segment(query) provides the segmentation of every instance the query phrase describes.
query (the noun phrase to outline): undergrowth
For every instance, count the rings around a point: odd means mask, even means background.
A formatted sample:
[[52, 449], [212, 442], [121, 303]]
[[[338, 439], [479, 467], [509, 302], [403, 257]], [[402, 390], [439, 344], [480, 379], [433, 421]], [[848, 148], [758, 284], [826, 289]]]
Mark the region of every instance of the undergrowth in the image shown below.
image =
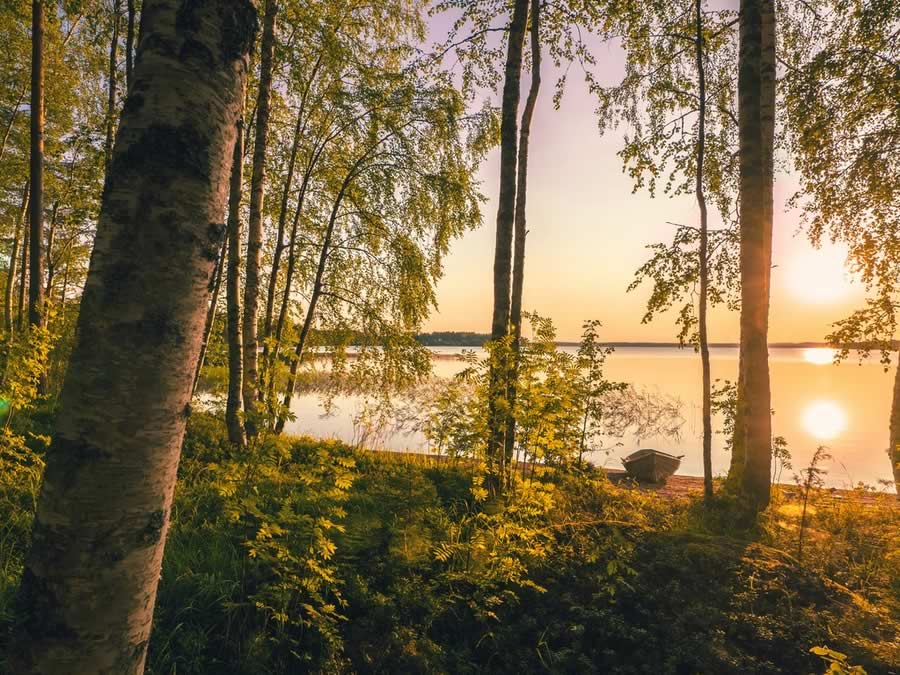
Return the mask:
[[[210, 414], [194, 413], [189, 424], [159, 592], [147, 671], [153, 675], [299, 673], [820, 673], [830, 666], [847, 672], [890, 673], [900, 670], [898, 511], [863, 497], [838, 500], [823, 491], [811, 498], [802, 560], [797, 558], [798, 503], [779, 493], [758, 526], [749, 531], [735, 528], [735, 506], [720, 498], [711, 509], [692, 499], [670, 500], [614, 486], [596, 470], [537, 470], [531, 480], [516, 479], [506, 497], [488, 499], [477, 463], [364, 452], [337, 442], [297, 438], [272, 438], [241, 454], [230, 448], [222, 423]], [[34, 487], [5, 484], [0, 503], [15, 521], [0, 552], [0, 570], [5, 570], [0, 603], [0, 642], [15, 619], [10, 604], [24, 549]], [[5, 449], [4, 462], [17, 460]]]

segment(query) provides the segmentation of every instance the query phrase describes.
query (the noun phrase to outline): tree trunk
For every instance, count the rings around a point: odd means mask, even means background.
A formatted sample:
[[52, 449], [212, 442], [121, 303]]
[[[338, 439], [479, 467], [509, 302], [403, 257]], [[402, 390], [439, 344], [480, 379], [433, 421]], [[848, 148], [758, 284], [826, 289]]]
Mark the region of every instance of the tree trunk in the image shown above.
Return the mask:
[[218, 261], [212, 282], [211, 295], [207, 312], [200, 352], [196, 367], [194, 381], [192, 388], [192, 396], [196, 394], [200, 379], [200, 375], [203, 367], [216, 317], [224, 270], [227, 240], [222, 247], [219, 254]]
[[12, 673], [136, 675], [143, 672], [174, 487], [212, 275], [224, 233], [223, 219], [234, 134], [256, 21], [256, 7], [247, 0], [215, 0], [186, 4], [177, 0], [148, 0], [143, 18], [144, 39], [131, 90], [124, 107], [102, 203], [91, 263], [83, 294], [74, 347], [61, 396], [21, 588], [21, 623]]
[[58, 212], [60, 203], [57, 198], [51, 210], [51, 217], [47, 235], [46, 258], [46, 266], [47, 270], [46, 277], [46, 283], [44, 295], [47, 302], [51, 302], [52, 298], [52, 289], [56, 271], [56, 266], [53, 260], [53, 252], [55, 244], [55, 237]]
[[133, 67], [135, 43], [135, 25], [136, 13], [135, 0], [127, 0], [127, 13], [126, 36], [125, 48], [126, 86], [126, 94], [130, 89], [133, 77]]
[[11, 253], [4, 298], [4, 327], [8, 338], [11, 337], [13, 328], [12, 311], [14, 288], [16, 281], [16, 268], [18, 261], [19, 247], [22, 240], [26, 214], [29, 202], [30, 182], [26, 181], [23, 190], [22, 204], [16, 225]]
[[43, 275], [43, 206], [44, 92], [43, 37], [44, 30], [43, 0], [32, 0], [32, 45], [31, 102], [30, 183], [31, 187], [29, 228], [30, 232], [28, 313], [30, 325], [39, 327], [43, 325], [44, 316], [43, 307], [44, 296]]
[[890, 443], [888, 453], [892, 466], [893, 475], [898, 499], [900, 499], [900, 353], [898, 353], [898, 361], [896, 369], [890, 420]]
[[702, 371], [702, 437], [703, 449], [704, 495], [708, 502], [713, 496], [712, 458], [711, 385], [711, 376], [707, 318], [708, 300], [708, 270], [709, 256], [707, 207], [704, 186], [705, 132], [706, 114], [706, 90], [702, 0], [696, 0], [696, 33], [695, 38], [699, 104], [696, 171], [696, 197], [700, 215], [699, 286], [698, 328]]
[[121, 5], [121, 0], [115, 0], [113, 11], [112, 37], [110, 42], [108, 72], [108, 96], [106, 116], [106, 135], [104, 147], [104, 158], [106, 174], [109, 173], [110, 164], [114, 139], [116, 107], [117, 68], [117, 57], [119, 37], [119, 29]]
[[510, 327], [513, 332], [512, 361], [507, 389], [507, 399], [509, 403], [505, 441], [505, 464], [511, 461], [515, 444], [516, 422], [514, 411], [517, 394], [517, 385], [522, 327], [522, 304], [524, 279], [525, 248], [527, 232], [526, 208], [528, 159], [530, 131], [534, 111], [541, 84], [540, 17], [540, 0], [531, 0], [531, 27], [530, 31], [532, 60], [531, 83], [523, 112], [519, 137], [514, 223], [514, 252], [510, 314]]
[[[271, 337], [277, 282], [281, 258], [285, 247], [284, 238], [289, 198], [293, 182], [298, 150], [305, 126], [306, 110], [308, 96], [323, 61], [324, 49], [319, 54], [304, 88], [297, 114], [287, 176], [285, 183], [280, 207], [277, 234], [277, 242], [273, 257], [272, 270], [269, 281], [264, 326], [264, 333], [265, 339]], [[295, 239], [296, 225], [311, 169], [306, 172], [300, 194], [298, 198], [298, 206], [292, 231], [292, 246]], [[268, 349], [265, 345], [264, 354], [268, 354]]]
[[249, 418], [246, 425], [248, 433], [254, 434], [255, 424], [254, 416], [258, 391], [258, 308], [259, 304], [261, 253], [263, 230], [263, 215], [265, 180], [265, 166], [273, 65], [275, 20], [277, 11], [277, 0], [267, 0], [263, 26], [261, 49], [260, 76], [251, 184], [246, 262], [246, 282], [244, 292], [243, 341], [243, 403], [245, 412]]
[[63, 276], [63, 283], [61, 291], [60, 301], [61, 309], [64, 310], [67, 297], [68, 288], [69, 272], [70, 258], [67, 257], [65, 264]]
[[762, 7], [764, 0], [742, 0], [740, 20], [739, 92], [741, 273], [741, 328], [743, 389], [739, 403], [743, 416], [742, 425], [745, 460], [741, 486], [752, 507], [760, 511], [769, 501], [771, 477], [771, 405], [767, 340], [769, 299], [768, 294], [768, 279], [771, 256], [767, 248], [771, 246], [771, 222], [766, 222], [770, 210], [765, 203], [772, 191], [765, 186], [771, 176], [766, 170], [765, 135], [762, 120], [762, 48], [763, 42]]
[[[277, 346], [271, 349], [269, 340], [272, 336], [275, 299], [282, 255], [285, 247], [285, 234], [288, 206], [290, 194], [293, 183], [296, 160], [303, 124], [303, 105], [301, 104], [296, 120], [287, 176], [283, 189], [278, 222], [276, 244], [273, 254], [273, 259], [268, 284], [263, 333], [264, 338], [263, 355], [265, 397], [261, 386], [259, 393], [260, 400], [269, 400], [269, 392], [273, 392], [276, 373]], [[292, 233], [292, 245], [294, 240], [295, 229]], [[289, 292], [286, 287], [285, 293]]]
[[274, 329], [274, 346], [269, 357], [269, 368], [270, 372], [267, 384], [267, 401], [274, 401], [274, 396], [276, 380], [276, 365], [279, 354], [291, 298], [296, 265], [297, 238], [300, 218], [305, 200], [307, 189], [320, 153], [317, 151], [308, 165], [302, 181], [294, 214], [288, 245], [288, 256], [286, 264], [285, 283], [277, 319]]
[[30, 209], [27, 215], [26, 226], [24, 230], [22, 244], [22, 254], [20, 264], [18, 295], [18, 302], [16, 324], [16, 330], [20, 332], [23, 330], [25, 321], [27, 288], [28, 284], [29, 259], [30, 227], [31, 214]]
[[[516, 195], [518, 111], [524, 38], [530, 0], [515, 0], [509, 30], [501, 115], [501, 144], [499, 201], [496, 225], [495, 252], [493, 271], [494, 295], [491, 338], [493, 343], [502, 340], [509, 335], [512, 254]], [[492, 360], [490, 375], [487, 458], [494, 490], [499, 487], [499, 478], [503, 475], [502, 458], [506, 420], [503, 403], [508, 375], [508, 357], [499, 353], [500, 359]]]
[[242, 418], [243, 410], [242, 394], [243, 390], [243, 348], [241, 340], [241, 296], [240, 291], [241, 243], [242, 237], [240, 207], [242, 199], [243, 167], [243, 120], [238, 120], [232, 162], [228, 214], [226, 294], [227, 317], [226, 328], [228, 351], [228, 390], [226, 406], [226, 423], [230, 442], [239, 447], [246, 446], [246, 434]]
[[5, 149], [21, 105], [28, 87], [23, 87], [19, 94], [11, 112], [10, 118], [6, 126], [2, 140], [0, 143], [0, 159], [1, 161], [5, 153]]
[[[289, 410], [296, 384], [297, 376], [303, 357], [307, 339], [314, 320], [317, 303], [323, 289], [325, 272], [331, 243], [341, 204], [348, 188], [354, 177], [359, 161], [347, 175], [335, 200], [320, 250], [320, 255], [305, 318], [298, 339], [294, 354], [291, 362], [288, 380], [283, 401], [283, 405], [285, 412]], [[275, 432], [279, 434], [283, 431], [286, 419], [284, 414], [280, 414], [276, 422]]]
[[[290, 157], [287, 176], [283, 189], [277, 227], [276, 244], [273, 254], [273, 258], [267, 291], [267, 300], [264, 321], [264, 338], [268, 338], [272, 332], [277, 281], [280, 270], [281, 257], [286, 246], [285, 241], [285, 235], [288, 206], [293, 180], [302, 122], [302, 117], [298, 113]], [[268, 352], [265, 345], [264, 353]]]

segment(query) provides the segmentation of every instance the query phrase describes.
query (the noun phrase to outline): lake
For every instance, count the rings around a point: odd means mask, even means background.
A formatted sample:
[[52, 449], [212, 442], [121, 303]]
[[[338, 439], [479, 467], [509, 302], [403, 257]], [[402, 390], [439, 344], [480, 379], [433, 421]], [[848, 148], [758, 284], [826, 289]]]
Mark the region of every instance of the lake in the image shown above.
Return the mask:
[[[770, 363], [774, 434], [786, 438], [795, 471], [806, 466], [818, 446], [825, 445], [834, 459], [827, 463], [827, 485], [845, 488], [861, 481], [874, 486], [879, 479], [891, 479], [890, 462], [886, 453], [894, 370], [886, 372], [876, 359], [859, 365], [855, 359], [834, 366], [832, 350], [825, 348], [770, 348]], [[623, 445], [608, 455], [596, 454], [591, 460], [600, 465], [621, 468], [620, 458], [640, 447], [655, 447], [684, 457], [679, 474], [702, 475], [701, 439], [700, 356], [691, 350], [668, 347], [620, 347], [607, 359], [606, 377], [681, 399], [684, 422], [680, 439], [664, 438], [622, 439]], [[335, 399], [335, 408], [327, 415], [316, 395], [306, 395], [296, 398], [291, 409], [298, 417], [286, 427], [289, 433], [338, 438], [348, 442], [357, 442], [360, 435], [352, 420], [363, 404], [360, 398], [346, 395]], [[738, 354], [737, 348], [711, 348], [712, 379], [737, 380]], [[419, 434], [386, 434], [377, 444], [385, 449], [429, 452], [424, 440]], [[449, 378], [463, 367], [454, 357], [462, 352], [463, 348], [435, 346], [434, 373]], [[713, 437], [713, 469], [716, 474], [726, 473], [731, 455], [724, 448], [724, 438], [716, 432]], [[793, 472], [785, 471], [781, 482], [791, 482]], [[720, 427], [720, 420], [714, 420], [714, 431]]]

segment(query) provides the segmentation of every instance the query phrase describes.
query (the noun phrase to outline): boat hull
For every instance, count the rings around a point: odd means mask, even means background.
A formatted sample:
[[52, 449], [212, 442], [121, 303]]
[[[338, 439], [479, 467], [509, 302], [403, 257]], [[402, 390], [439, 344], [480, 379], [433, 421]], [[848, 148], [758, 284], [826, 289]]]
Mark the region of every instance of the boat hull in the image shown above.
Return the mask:
[[666, 482], [669, 477], [675, 473], [680, 466], [681, 458], [655, 450], [640, 450], [623, 459], [623, 464], [628, 474], [642, 482], [657, 483], [661, 484]]

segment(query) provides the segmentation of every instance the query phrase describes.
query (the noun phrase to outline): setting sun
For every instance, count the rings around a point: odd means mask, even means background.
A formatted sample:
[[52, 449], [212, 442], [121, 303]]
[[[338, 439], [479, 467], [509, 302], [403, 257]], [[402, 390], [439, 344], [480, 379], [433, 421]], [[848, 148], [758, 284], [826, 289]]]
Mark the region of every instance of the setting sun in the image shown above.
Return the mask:
[[781, 265], [783, 269], [783, 282], [792, 295], [802, 301], [812, 304], [825, 304], [839, 301], [849, 296], [853, 290], [851, 280], [845, 269], [845, 252], [838, 246], [827, 245], [819, 249], [805, 248], [790, 255]]
[[847, 427], [847, 417], [843, 409], [835, 401], [825, 400], [810, 403], [804, 410], [802, 418], [804, 427], [808, 433], [819, 439], [832, 439], [839, 435]]

